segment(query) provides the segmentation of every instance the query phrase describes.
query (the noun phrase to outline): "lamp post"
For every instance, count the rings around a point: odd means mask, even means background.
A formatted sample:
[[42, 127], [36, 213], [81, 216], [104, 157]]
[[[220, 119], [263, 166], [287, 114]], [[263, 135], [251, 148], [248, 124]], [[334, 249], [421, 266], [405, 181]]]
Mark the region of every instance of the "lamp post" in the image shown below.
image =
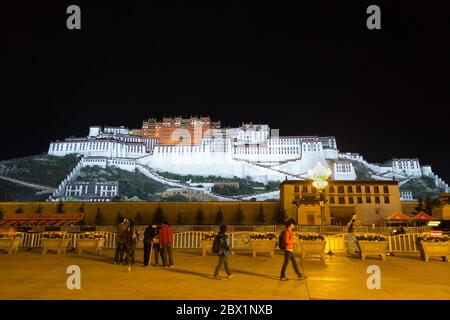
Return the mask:
[[321, 214], [321, 225], [325, 225], [325, 220], [324, 205], [326, 201], [323, 191], [328, 184], [327, 180], [331, 174], [331, 170], [323, 165], [319, 162], [318, 162], [315, 167], [308, 172], [310, 177], [313, 181], [313, 186], [318, 190], [319, 194], [319, 202]]

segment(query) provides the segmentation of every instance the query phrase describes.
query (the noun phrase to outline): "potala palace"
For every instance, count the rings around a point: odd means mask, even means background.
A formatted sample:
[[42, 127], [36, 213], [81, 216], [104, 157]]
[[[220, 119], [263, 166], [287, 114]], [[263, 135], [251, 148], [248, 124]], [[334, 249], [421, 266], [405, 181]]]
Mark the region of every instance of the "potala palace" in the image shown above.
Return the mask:
[[429, 165], [422, 165], [417, 158], [393, 159], [381, 164], [369, 164], [360, 154], [339, 152], [335, 137], [301, 136], [279, 136], [278, 130], [271, 130], [268, 125], [256, 124], [243, 124], [237, 128], [223, 128], [219, 122], [212, 122], [209, 117], [198, 118], [194, 117], [186, 119], [177, 116], [176, 118], [151, 119], [144, 121], [141, 129], [130, 129], [123, 127], [104, 127], [94, 126], [90, 127], [88, 136], [51, 142], [48, 151], [49, 155], [62, 156], [70, 154], [82, 155], [80, 162], [55, 193], [62, 192], [65, 186], [77, 172], [83, 166], [98, 166], [102, 167], [113, 166], [130, 171], [138, 170], [153, 179], [161, 179], [157, 172], [169, 172], [181, 175], [216, 176], [227, 178], [237, 177], [245, 179], [249, 177], [254, 181], [265, 183], [272, 181], [293, 180], [297, 179], [302, 180], [308, 179], [308, 170], [312, 169], [318, 162], [328, 165], [332, 172], [331, 180], [356, 180], [355, 164], [365, 167], [370, 174], [370, 179], [379, 180], [397, 180], [401, 183], [415, 177], [427, 176], [434, 179], [436, 186], [444, 191], [448, 191], [448, 185], [434, 173]]

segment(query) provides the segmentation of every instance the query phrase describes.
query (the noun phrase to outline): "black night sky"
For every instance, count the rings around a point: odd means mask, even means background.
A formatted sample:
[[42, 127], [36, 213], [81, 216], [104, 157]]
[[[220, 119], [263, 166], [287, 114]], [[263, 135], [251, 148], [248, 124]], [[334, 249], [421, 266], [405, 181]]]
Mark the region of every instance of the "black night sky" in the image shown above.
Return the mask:
[[[361, 153], [369, 162], [382, 162], [393, 157], [418, 157], [422, 164], [431, 164], [435, 173], [450, 182], [448, 162], [449, 135], [447, 110], [450, 105], [450, 14], [443, 2], [414, 4], [410, 1], [319, 1], [309, 4], [298, 1], [287, 4], [259, 1], [251, 4], [235, 1], [216, 2], [154, 1], [70, 1], [17, 1], [13, 4], [2, 4], [0, 24], [2, 69], [2, 127], [1, 160], [46, 152], [50, 141], [67, 137], [88, 135], [88, 125], [123, 125], [133, 128], [140, 127], [144, 118], [183, 115], [208, 115], [225, 125], [236, 126], [242, 122], [267, 123], [273, 128], [279, 128], [281, 135], [335, 135], [340, 151]], [[74, 3], [81, 7], [82, 29], [78, 31], [66, 29], [66, 7]], [[371, 3], [381, 6], [381, 30], [368, 30], [366, 26], [366, 9]]]

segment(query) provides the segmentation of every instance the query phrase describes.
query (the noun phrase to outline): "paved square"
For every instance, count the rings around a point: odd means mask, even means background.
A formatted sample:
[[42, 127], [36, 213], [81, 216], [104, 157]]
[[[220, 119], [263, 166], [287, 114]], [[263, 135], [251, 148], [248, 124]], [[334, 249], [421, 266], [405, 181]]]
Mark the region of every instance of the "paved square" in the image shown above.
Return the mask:
[[[309, 277], [306, 281], [295, 280], [295, 274], [290, 264], [287, 270], [287, 277], [292, 279], [286, 282], [279, 281], [279, 274], [283, 258], [279, 252], [272, 258], [261, 254], [252, 259], [250, 252], [241, 252], [230, 257], [230, 266], [236, 277], [232, 279], [213, 280], [212, 276], [217, 260], [215, 256], [202, 257], [199, 250], [174, 250], [175, 268], [142, 267], [142, 250], [137, 249], [137, 263], [129, 274], [126, 266], [112, 264], [113, 249], [105, 249], [103, 255], [86, 254], [81, 256], [71, 252], [64, 256], [42, 255], [38, 248], [31, 251], [20, 250], [16, 255], [0, 254], [0, 299], [187, 299], [251, 299], [262, 300], [287, 299], [450, 299], [450, 264], [434, 259], [427, 263], [419, 260], [418, 255], [388, 257], [386, 261], [370, 258], [364, 261], [342, 255], [326, 256], [325, 262], [311, 258], [303, 260], [297, 259], [299, 265]], [[70, 275], [65, 272], [69, 265], [78, 265], [81, 270], [81, 290], [69, 290], [65, 284]], [[368, 265], [378, 265], [381, 270], [381, 289], [368, 289], [366, 282], [370, 275], [366, 272]]]

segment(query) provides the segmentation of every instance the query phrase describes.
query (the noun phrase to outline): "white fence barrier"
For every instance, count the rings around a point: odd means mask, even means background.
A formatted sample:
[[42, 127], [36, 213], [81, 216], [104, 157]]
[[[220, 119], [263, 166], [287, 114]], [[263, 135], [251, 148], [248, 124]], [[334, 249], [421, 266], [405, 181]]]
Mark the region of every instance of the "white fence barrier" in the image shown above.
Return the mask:
[[[388, 236], [387, 251], [394, 253], [414, 253], [419, 252], [416, 242], [420, 233], [406, 234], [394, 236]], [[200, 241], [203, 235], [207, 233], [203, 231], [174, 232], [174, 237], [173, 248], [180, 249], [201, 249]], [[348, 246], [349, 238], [350, 234], [345, 233], [325, 236], [326, 244], [325, 253], [345, 253]], [[230, 243], [232, 249], [251, 249], [249, 242], [250, 235], [256, 232], [249, 232], [243, 231], [237, 232], [229, 233]], [[28, 248], [37, 248], [41, 247], [42, 233], [24, 233], [21, 242], [21, 247]], [[105, 242], [104, 248], [114, 248], [116, 245], [116, 233], [108, 232]], [[78, 233], [71, 233], [69, 248], [75, 248], [77, 245]], [[143, 244], [142, 240], [144, 232], [140, 232], [141, 238], [137, 245], [137, 248], [142, 248]]]

